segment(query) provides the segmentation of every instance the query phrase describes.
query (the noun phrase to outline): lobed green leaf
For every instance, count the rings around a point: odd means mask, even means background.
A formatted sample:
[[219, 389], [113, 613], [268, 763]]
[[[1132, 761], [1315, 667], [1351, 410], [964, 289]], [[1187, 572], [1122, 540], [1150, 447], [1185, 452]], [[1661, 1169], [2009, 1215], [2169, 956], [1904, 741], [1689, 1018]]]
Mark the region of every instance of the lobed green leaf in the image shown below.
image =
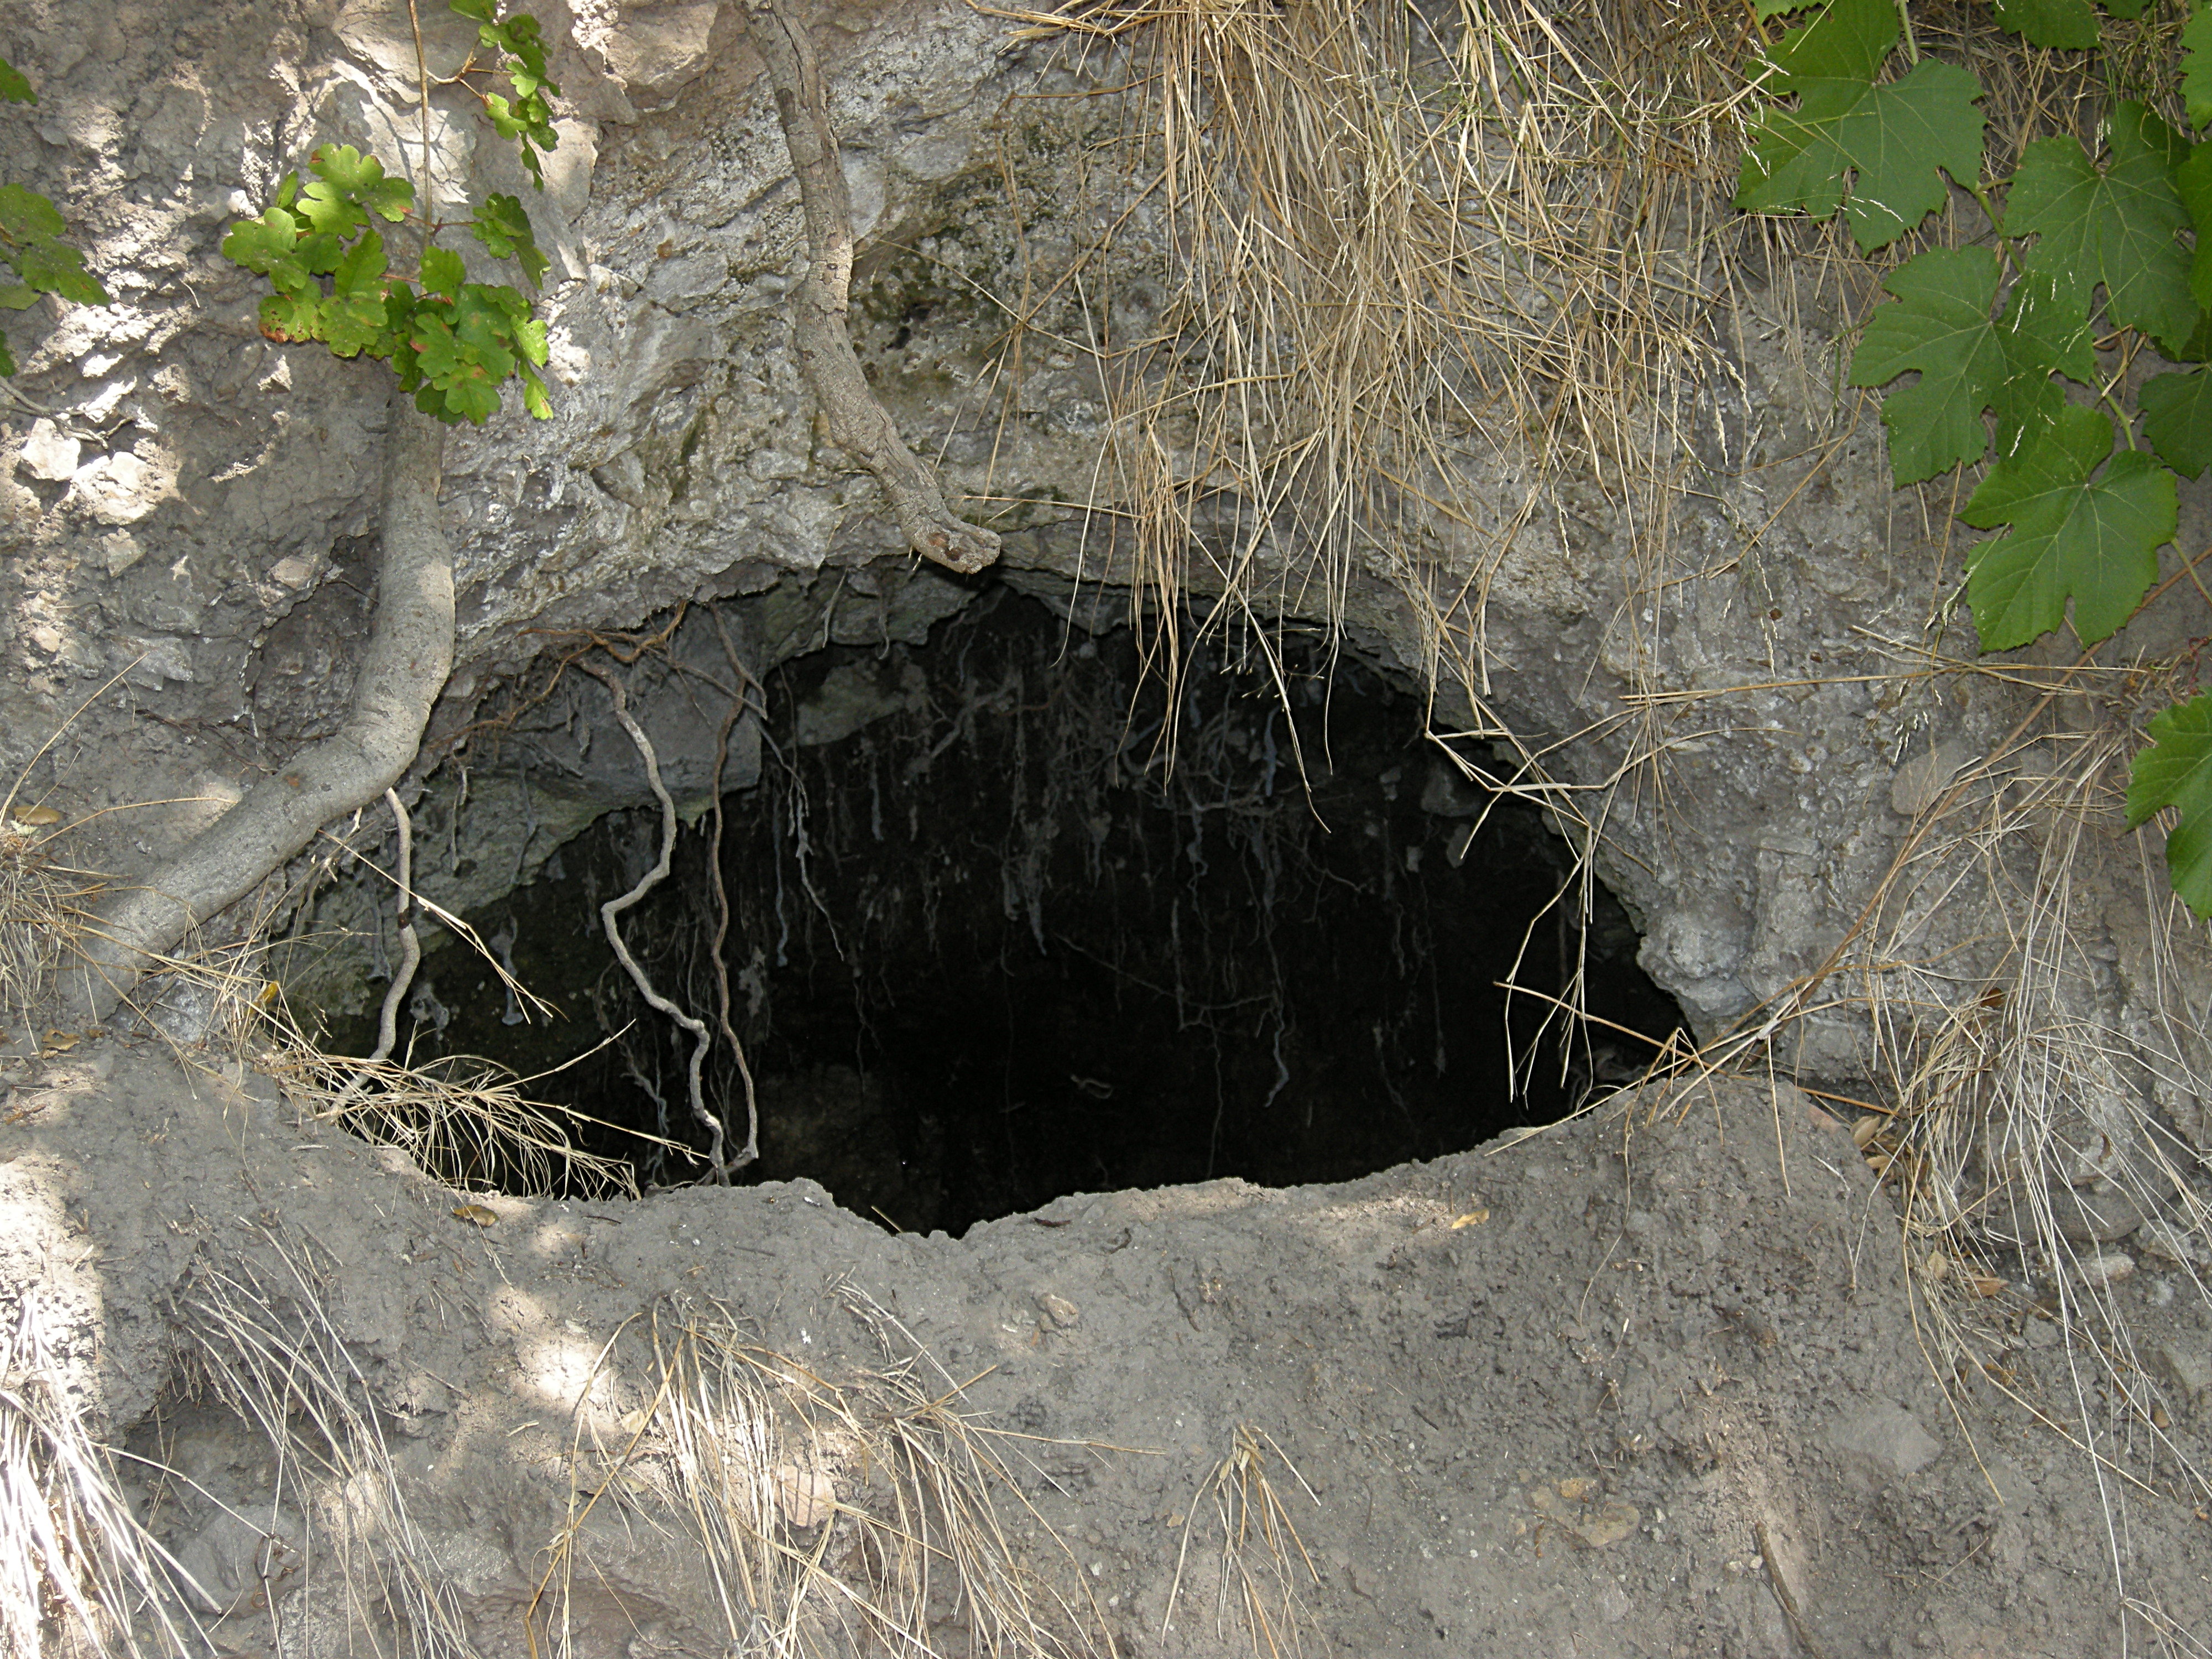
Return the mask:
[[2114, 455], [2112, 423], [2097, 409], [2069, 407], [2016, 457], [1998, 462], [1958, 516], [1981, 529], [2007, 526], [2006, 533], [1978, 544], [1969, 554], [1969, 596], [1983, 650], [2020, 647], [2061, 625], [2070, 597], [2075, 635], [2086, 645], [2106, 638], [2124, 623], [2157, 576], [2157, 550], [2175, 534], [2177, 511], [2174, 477], [2146, 453], [2127, 449]]
[[[0, 100], [35, 105], [39, 100], [28, 80], [3, 58], [0, 58]], [[8, 368], [0, 370], [0, 374], [13, 374], [12, 361]]]
[[2179, 821], [2167, 838], [2166, 851], [2171, 884], [2174, 890], [2199, 918], [2212, 918], [2212, 696], [2201, 695], [2154, 715], [2148, 726], [2151, 744], [2136, 755], [2125, 804], [2128, 823], [2137, 828], [2166, 807], [2178, 808]]
[[[1820, 219], [1842, 208], [1863, 252], [1889, 245], [1946, 201], [1945, 175], [1972, 185], [1981, 173], [1984, 118], [1976, 105], [1983, 88], [1972, 73], [1927, 59], [1899, 82], [1878, 86], [1863, 77], [1794, 73], [1783, 78], [1783, 88], [1800, 94], [1795, 111], [1769, 105], [1751, 124], [1751, 148], [1743, 165], [1735, 204], [1742, 210], [1769, 212], [1802, 210]], [[1884, 3], [1890, 34], [1872, 32], [1843, 39], [1822, 62], [1856, 63], [1873, 40], [1894, 38], [1895, 9]], [[1833, 10], [1800, 33], [1808, 34], [1836, 15]]]
[[2194, 370], [2161, 374], [2145, 382], [2137, 393], [2137, 404], [2144, 417], [2144, 434], [2161, 460], [2184, 476], [2196, 478], [2212, 463], [2212, 374]]
[[465, 278], [465, 264], [459, 255], [444, 248], [434, 246], [424, 249], [421, 261], [420, 276], [423, 291], [451, 300], [458, 295]]
[[488, 196], [477, 210], [470, 228], [494, 258], [516, 258], [533, 288], [538, 287], [550, 262], [537, 246], [530, 221], [518, 197], [495, 193]]
[[0, 239], [17, 240], [59, 236], [65, 228], [59, 212], [46, 197], [13, 182], [0, 185]]
[[2203, 129], [2212, 118], [2212, 9], [2197, 9], [2185, 24], [2179, 40], [2181, 50], [2181, 90], [2188, 122], [2193, 129]]
[[97, 279], [86, 269], [82, 254], [76, 248], [51, 238], [41, 238], [11, 251], [9, 257], [21, 282], [31, 288], [84, 305], [105, 305], [110, 297]]
[[2191, 217], [2177, 190], [2174, 163], [2188, 152], [2186, 142], [2142, 104], [2122, 102], [2108, 124], [2108, 164], [2100, 168], [2076, 138], [2043, 139], [2028, 146], [2010, 185], [2003, 216], [2004, 235], [2037, 238], [2024, 263], [2025, 271], [2047, 278], [2072, 310], [2087, 318], [2096, 285], [2105, 287], [2106, 314], [2114, 325], [2138, 327], [2163, 345], [2178, 349], [2196, 328], [2200, 307], [2191, 289], [2190, 254], [2176, 238]]

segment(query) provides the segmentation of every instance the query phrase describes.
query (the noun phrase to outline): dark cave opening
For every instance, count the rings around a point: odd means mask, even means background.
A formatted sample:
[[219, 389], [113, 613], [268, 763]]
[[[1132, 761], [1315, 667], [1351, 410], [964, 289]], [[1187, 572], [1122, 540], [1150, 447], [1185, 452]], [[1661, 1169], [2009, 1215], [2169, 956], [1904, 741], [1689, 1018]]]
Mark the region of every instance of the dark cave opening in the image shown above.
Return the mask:
[[[719, 970], [710, 819], [683, 832], [672, 878], [623, 918], [624, 935], [662, 989], [713, 1023], [722, 976], [758, 1090], [762, 1156], [739, 1179], [816, 1178], [847, 1207], [904, 1231], [953, 1230], [1071, 1193], [1240, 1176], [1270, 1186], [1339, 1180], [1478, 1145], [1513, 1125], [1552, 1121], [1649, 1057], [1642, 1044], [1595, 1030], [1562, 1046], [1548, 996], [1581, 995], [1599, 1018], [1662, 1040], [1680, 1024], [1679, 1010], [1638, 969], [1632, 921], [1601, 886], [1586, 925], [1562, 893], [1571, 857], [1532, 805], [1479, 792], [1425, 734], [1421, 701], [1317, 637], [1278, 640], [1274, 667], [1256, 641], [1185, 641], [1180, 683], [1170, 688], [1127, 627], [1095, 638], [1002, 587], [937, 625], [926, 646], [833, 647], [793, 659], [768, 677], [761, 782], [726, 799], [720, 863], [729, 920]], [[703, 1146], [685, 1102], [689, 1039], [638, 999], [601, 937], [597, 908], [653, 862], [658, 816], [615, 813], [562, 848], [537, 880], [471, 920], [562, 1017], [526, 1022], [483, 961], [450, 942], [430, 951], [410, 1012], [414, 1056], [466, 1052], [542, 1078], [529, 1092], [607, 1121]], [[697, 1164], [612, 1133], [591, 1149], [631, 1159], [647, 1182], [696, 1179]], [[726, 1043], [707, 1070], [707, 1099], [744, 1139], [744, 1093]], [[1508, 978], [1540, 995], [1506, 997]]]

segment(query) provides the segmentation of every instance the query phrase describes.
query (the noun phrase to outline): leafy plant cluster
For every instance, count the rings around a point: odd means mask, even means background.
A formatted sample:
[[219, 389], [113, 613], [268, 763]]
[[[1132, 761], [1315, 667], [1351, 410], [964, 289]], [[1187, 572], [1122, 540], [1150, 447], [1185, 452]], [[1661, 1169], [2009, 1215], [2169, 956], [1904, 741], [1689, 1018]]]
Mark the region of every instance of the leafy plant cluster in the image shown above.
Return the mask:
[[[40, 295], [50, 294], [82, 304], [104, 306], [110, 298], [103, 286], [87, 269], [82, 252], [62, 239], [64, 223], [52, 202], [42, 195], [12, 181], [0, 182], [0, 264], [12, 274], [12, 280], [0, 280], [0, 308], [21, 311], [35, 303]], [[35, 105], [39, 101], [28, 81], [3, 58], [0, 58], [0, 101]], [[4, 335], [0, 335], [0, 377], [13, 376], [17, 368]]]
[[[515, 380], [525, 407], [540, 419], [551, 414], [547, 390], [538, 371], [547, 361], [546, 331], [529, 297], [510, 285], [471, 281], [464, 255], [438, 243], [437, 236], [462, 224], [493, 259], [515, 259], [534, 291], [548, 266], [520, 198], [492, 192], [459, 225], [418, 217], [412, 183], [386, 173], [381, 160], [346, 145], [324, 145], [310, 159], [308, 181], [289, 174], [262, 215], [232, 226], [222, 250], [234, 262], [269, 279], [274, 291], [260, 306], [261, 330], [274, 341], [320, 341], [339, 357], [365, 355], [387, 362], [422, 412], [449, 422], [483, 422], [499, 409], [504, 383]], [[526, 12], [498, 19], [493, 0], [450, 0], [450, 10], [478, 23], [479, 44], [492, 52], [514, 96], [483, 89], [474, 57], [444, 83], [463, 85], [478, 98], [496, 131], [518, 143], [524, 163], [542, 189], [542, 153], [558, 143], [547, 98], [559, 89], [548, 77], [539, 24]], [[420, 232], [420, 251], [413, 272], [394, 271], [379, 222], [411, 221]]]
[[[1889, 246], [1949, 200], [1948, 179], [1976, 197], [1993, 228], [1984, 244], [1920, 252], [1892, 272], [1849, 363], [1852, 385], [1891, 387], [1881, 405], [1894, 478], [1899, 487], [1989, 463], [1959, 517], [1990, 535], [1969, 550], [1967, 592], [1982, 650], [2022, 647], [2068, 621], [2084, 645], [2106, 640], [2128, 620], [2159, 578], [2159, 551], [2177, 532], [2177, 475], [2197, 477], [2212, 459], [2212, 145], [2192, 136], [2212, 122], [2212, 0], [2194, 0], [2179, 36], [2178, 130], [2145, 100], [2114, 97], [2094, 150], [2071, 136], [2030, 143], [2008, 178], [1985, 176], [1983, 84], [1969, 70], [1919, 56], [1906, 0], [1754, 0], [1759, 18], [1800, 17], [1764, 54], [1765, 102], [1754, 117], [1735, 202], [1747, 210], [1843, 216], [1863, 252]], [[2212, 916], [2212, 696], [2200, 696], [2149, 722], [2154, 746], [2137, 756], [2126, 806], [2131, 824], [2180, 808], [2166, 850], [2173, 888], [2199, 916]], [[2105, 22], [2090, 0], [1995, 0], [1996, 21], [2034, 48], [2098, 49]], [[2146, 343], [2175, 368], [2142, 381], [2130, 407], [2128, 365]], [[2140, 20], [2152, 0], [2104, 0], [2104, 18]]]

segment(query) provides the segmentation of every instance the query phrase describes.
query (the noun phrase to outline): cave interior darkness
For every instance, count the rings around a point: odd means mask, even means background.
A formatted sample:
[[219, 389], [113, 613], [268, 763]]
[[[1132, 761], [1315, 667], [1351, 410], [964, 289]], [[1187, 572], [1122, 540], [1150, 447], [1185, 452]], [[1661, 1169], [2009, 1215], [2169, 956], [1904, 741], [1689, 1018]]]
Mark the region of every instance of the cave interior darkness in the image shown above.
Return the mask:
[[[1281, 686], [1255, 642], [1184, 636], [1181, 683], [1170, 689], [1128, 627], [1093, 637], [1036, 601], [996, 586], [933, 629], [926, 646], [832, 647], [792, 659], [766, 678], [761, 781], [726, 797], [720, 863], [730, 914], [722, 961], [761, 1109], [761, 1158], [738, 1180], [815, 1178], [849, 1209], [899, 1230], [955, 1231], [1073, 1193], [1239, 1176], [1273, 1186], [1340, 1180], [1476, 1146], [1515, 1125], [1553, 1121], [1650, 1053], [1596, 1026], [1563, 1048], [1540, 996], [1511, 999], [1512, 1086], [1504, 980], [1563, 996], [1577, 972], [1592, 1015], [1661, 1040], [1681, 1024], [1679, 1009], [1639, 969], [1632, 920], [1601, 886], [1587, 927], [1559, 895], [1571, 858], [1533, 805], [1480, 793], [1425, 734], [1422, 700], [1319, 636], [1279, 640]], [[601, 936], [597, 908], [653, 863], [659, 821], [651, 810], [610, 814], [550, 860], [539, 878], [470, 918], [561, 1016], [526, 1021], [483, 960], [449, 939], [428, 952], [401, 1035], [411, 1058], [475, 1054], [540, 1078], [529, 1093], [601, 1120], [704, 1146], [685, 1103], [689, 1038], [638, 999]], [[672, 878], [624, 918], [624, 935], [663, 989], [714, 1023], [718, 981], [710, 818], [682, 833]], [[591, 1149], [630, 1159], [646, 1183], [696, 1180], [700, 1165], [621, 1134], [590, 1135]], [[726, 1043], [707, 1068], [707, 1098], [744, 1140], [744, 1092]], [[338, 1048], [370, 1034], [349, 1021], [330, 1033]]]

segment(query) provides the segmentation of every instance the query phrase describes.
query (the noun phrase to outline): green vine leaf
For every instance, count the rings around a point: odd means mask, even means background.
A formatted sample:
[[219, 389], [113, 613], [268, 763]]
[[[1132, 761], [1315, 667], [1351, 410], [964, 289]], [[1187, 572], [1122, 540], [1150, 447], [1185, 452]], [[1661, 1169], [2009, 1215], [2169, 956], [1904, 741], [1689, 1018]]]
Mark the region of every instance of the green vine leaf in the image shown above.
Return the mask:
[[1880, 386], [1910, 371], [1919, 371], [1919, 383], [1890, 392], [1881, 408], [1895, 481], [1900, 486], [1935, 477], [1960, 464], [1980, 459], [1989, 448], [1983, 412], [1997, 397], [2008, 373], [2004, 348], [1990, 318], [1998, 281], [1996, 258], [1986, 248], [1923, 252], [1892, 274], [1884, 285], [1897, 301], [1881, 306], [1869, 317], [1849, 370], [1852, 386]]
[[1998, 333], [2006, 350], [2007, 377], [1992, 404], [1997, 417], [1997, 453], [2001, 459], [2018, 455], [2025, 446], [2056, 422], [2067, 405], [2063, 383], [2051, 378], [2054, 374], [2086, 386], [2094, 381], [2097, 368], [2093, 334], [2087, 321], [2047, 276], [2029, 273], [2014, 283]]
[[2171, 178], [2177, 194], [2197, 234], [2197, 249], [2188, 271], [2191, 297], [2205, 310], [2212, 312], [2212, 234], [2208, 234], [2208, 227], [2212, 227], [2212, 143], [2193, 145], [2187, 157], [2172, 171]]
[[2183, 27], [2179, 41], [2182, 55], [2181, 89], [2188, 122], [2193, 129], [2202, 130], [2212, 118], [2212, 11], [2201, 7], [2196, 9]]
[[2125, 449], [2115, 455], [2112, 423], [2099, 409], [2069, 407], [2016, 458], [1998, 461], [1958, 516], [1984, 530], [2007, 525], [2006, 533], [1978, 544], [1969, 554], [1969, 596], [1983, 650], [2015, 648], [2061, 625], [2070, 597], [2075, 635], [2086, 645], [2108, 638], [2129, 617], [2157, 576], [2157, 550], [2173, 537], [2178, 519], [2174, 476], [2145, 453]]
[[1849, 370], [1851, 385], [1883, 386], [1910, 370], [1920, 373], [1919, 383], [1888, 393], [1882, 408], [1895, 481], [1900, 487], [1981, 459], [1990, 447], [1983, 413], [1996, 412], [1999, 457], [2009, 457], [2057, 418], [2065, 401], [2054, 372], [2087, 384], [2095, 374], [2094, 352], [2085, 323], [2054, 301], [2050, 283], [2031, 276], [2015, 283], [2001, 322], [1990, 318], [1999, 280], [1996, 256], [1985, 248], [1923, 252], [1892, 274], [1884, 284], [1897, 302], [1879, 307], [1869, 319]]
[[2197, 326], [2199, 307], [2191, 292], [2190, 256], [2176, 238], [2191, 217], [2176, 189], [2174, 166], [2190, 148], [2164, 121], [2138, 102], [2117, 105], [2107, 129], [2108, 163], [2101, 169], [2076, 139], [2060, 137], [2029, 144], [2008, 191], [2002, 231], [2008, 238], [2036, 237], [2023, 269], [2049, 279], [2078, 313], [2087, 317], [2096, 284], [2105, 285], [2106, 314], [2115, 325], [2139, 327], [2162, 344], [2179, 349]]
[[0, 100], [35, 105], [39, 100], [28, 80], [3, 58], [0, 58]]
[[494, 192], [479, 205], [471, 225], [472, 233], [495, 258], [515, 258], [533, 288], [539, 287], [550, 261], [538, 250], [528, 216], [518, 198]]
[[2161, 374], [2142, 384], [2136, 398], [2144, 417], [2143, 432], [2161, 460], [2184, 476], [2195, 478], [2212, 462], [2212, 375], [2201, 370]]
[[1773, 95], [1797, 95], [1795, 111], [1770, 103], [1753, 119], [1735, 202], [1741, 210], [1768, 212], [1801, 210], [1823, 219], [1841, 207], [1863, 251], [1885, 246], [1916, 225], [1947, 198], [1943, 174], [1972, 185], [1979, 179], [1984, 118], [1975, 106], [1983, 91], [1974, 76], [1954, 66], [1926, 59], [1898, 82], [1877, 86], [1874, 80], [1899, 36], [1899, 21], [1893, 0], [1834, 0], [1813, 21], [1788, 32], [1767, 56], [1772, 72], [1764, 87]]
[[0, 237], [10, 242], [33, 240], [59, 236], [65, 227], [59, 213], [46, 198], [12, 182], [0, 185]]
[[2148, 729], [2151, 744], [2134, 757], [2126, 802], [2127, 821], [2137, 828], [2166, 806], [2179, 809], [2179, 821], [2168, 837], [2166, 852], [2172, 888], [2199, 918], [2212, 918], [2212, 695], [2202, 695], [2153, 716]]
[[451, 299], [458, 296], [465, 277], [465, 265], [460, 256], [448, 250], [433, 246], [424, 250], [420, 264], [420, 279], [424, 292]]
[[2095, 8], [2087, 0], [1996, 0], [1996, 13], [1997, 23], [2038, 47], [2081, 50], [2094, 48], [2100, 43], [2100, 31]]

